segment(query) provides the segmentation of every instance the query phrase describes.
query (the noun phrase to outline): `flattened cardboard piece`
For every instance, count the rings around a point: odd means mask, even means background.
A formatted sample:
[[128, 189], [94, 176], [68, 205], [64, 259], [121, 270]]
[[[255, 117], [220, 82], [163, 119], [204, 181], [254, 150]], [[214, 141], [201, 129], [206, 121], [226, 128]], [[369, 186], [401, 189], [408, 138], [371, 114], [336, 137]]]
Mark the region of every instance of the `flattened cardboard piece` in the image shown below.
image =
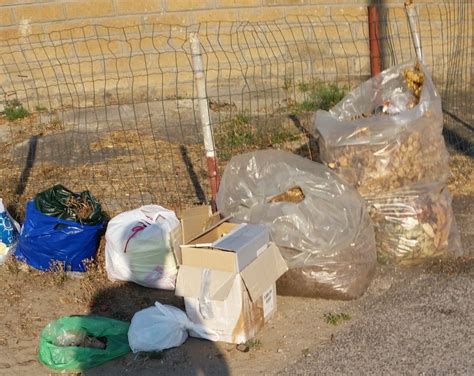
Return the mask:
[[263, 295], [268, 288], [270, 286], [282, 275], [288, 270], [286, 262], [282, 257], [278, 248], [274, 243], [270, 243], [267, 249], [262, 252], [254, 261], [243, 270], [240, 274], [248, 291], [252, 301], [254, 302]]
[[[176, 296], [191, 298], [199, 298], [201, 295], [202, 287], [205, 282], [204, 279], [204, 268], [192, 267], [193, 266], [182, 265], [178, 272], [175, 293]], [[227, 298], [234, 283], [235, 278], [240, 278], [237, 274], [216, 270], [209, 270], [209, 299], [213, 300], [222, 301]]]

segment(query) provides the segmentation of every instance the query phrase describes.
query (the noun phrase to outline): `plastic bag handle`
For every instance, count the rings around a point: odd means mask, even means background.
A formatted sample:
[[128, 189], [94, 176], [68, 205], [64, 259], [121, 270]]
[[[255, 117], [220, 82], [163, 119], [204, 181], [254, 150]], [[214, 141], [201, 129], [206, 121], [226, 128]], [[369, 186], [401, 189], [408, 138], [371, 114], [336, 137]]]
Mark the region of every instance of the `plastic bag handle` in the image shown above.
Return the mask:
[[140, 210], [143, 215], [148, 219], [151, 219], [155, 224], [160, 216], [161, 217], [166, 220], [170, 220], [175, 219], [175, 214], [172, 212], [167, 211], [163, 210], [157, 211], [152, 214], [148, 212], [141, 207]]
[[123, 252], [124, 253], [126, 253], [130, 240], [134, 237], [140, 232], [144, 230], [148, 225], [146, 222], [139, 221], [139, 224], [133, 227], [131, 230], [132, 233], [130, 235], [127, 239], [125, 245]]

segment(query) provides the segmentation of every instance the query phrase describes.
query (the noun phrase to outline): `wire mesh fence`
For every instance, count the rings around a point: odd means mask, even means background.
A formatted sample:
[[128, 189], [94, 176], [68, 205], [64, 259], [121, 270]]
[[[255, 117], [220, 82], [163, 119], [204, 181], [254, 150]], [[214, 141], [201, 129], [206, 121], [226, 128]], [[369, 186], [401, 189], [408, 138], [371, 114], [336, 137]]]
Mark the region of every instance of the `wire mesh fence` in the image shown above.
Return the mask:
[[[312, 116], [318, 108], [327, 109], [339, 101], [346, 92], [370, 76], [370, 56], [367, 18], [346, 16], [320, 17], [299, 16], [264, 22], [210, 22], [187, 26], [148, 24], [120, 28], [94, 25], [4, 41], [0, 42], [0, 92], [2, 96], [4, 116], [0, 119], [0, 174], [2, 181], [0, 196], [19, 206], [12, 208], [19, 216], [25, 201], [39, 191], [59, 182], [74, 190], [90, 189], [112, 214], [145, 203], [156, 203], [178, 210], [190, 205], [207, 202], [209, 192], [189, 40], [192, 32], [199, 35], [205, 69], [207, 97], [221, 171], [231, 156], [244, 151], [272, 147], [286, 149], [317, 160], [317, 142], [309, 133]], [[418, 26], [422, 41], [424, 61], [431, 71], [443, 99], [446, 142], [456, 150], [469, 155], [473, 153], [471, 65], [472, 45], [472, 4], [466, 0], [418, 7]], [[381, 48], [383, 68], [415, 59], [415, 52], [403, 8], [381, 8], [379, 44]]]

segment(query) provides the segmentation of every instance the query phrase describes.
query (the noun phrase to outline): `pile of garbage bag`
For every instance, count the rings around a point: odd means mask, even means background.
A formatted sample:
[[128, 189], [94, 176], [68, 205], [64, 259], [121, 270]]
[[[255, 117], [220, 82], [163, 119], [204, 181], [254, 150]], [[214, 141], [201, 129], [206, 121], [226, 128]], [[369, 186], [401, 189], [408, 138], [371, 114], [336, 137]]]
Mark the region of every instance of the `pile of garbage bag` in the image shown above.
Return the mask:
[[411, 62], [390, 68], [360, 85], [329, 111], [317, 111], [315, 119], [315, 131], [318, 135], [322, 161], [336, 173], [356, 188], [369, 204], [369, 211], [375, 227], [379, 260], [414, 263], [433, 256], [456, 256], [461, 254], [460, 240], [451, 207], [451, 197], [446, 187], [450, 173], [449, 158], [442, 134], [443, 120], [440, 97], [426, 68], [419, 62]]
[[266, 224], [270, 231], [271, 239], [277, 244], [290, 270], [277, 282], [278, 293], [283, 294], [342, 299], [349, 299], [358, 297], [363, 294], [370, 282], [375, 271], [376, 259], [374, 232], [363, 200], [353, 188], [325, 166], [287, 152], [276, 150], [266, 150], [235, 156], [229, 163], [224, 172], [217, 197], [217, 207], [223, 216], [232, 216], [232, 221]]
[[18, 243], [14, 253], [16, 258], [37, 269], [47, 271], [55, 267], [55, 263], [60, 264], [65, 271], [82, 272], [86, 270], [86, 262], [94, 258], [99, 244], [100, 236], [105, 226], [106, 216], [99, 203], [88, 191], [77, 194], [70, 191], [59, 184], [49, 189], [40, 193], [32, 200], [27, 203], [25, 218]]

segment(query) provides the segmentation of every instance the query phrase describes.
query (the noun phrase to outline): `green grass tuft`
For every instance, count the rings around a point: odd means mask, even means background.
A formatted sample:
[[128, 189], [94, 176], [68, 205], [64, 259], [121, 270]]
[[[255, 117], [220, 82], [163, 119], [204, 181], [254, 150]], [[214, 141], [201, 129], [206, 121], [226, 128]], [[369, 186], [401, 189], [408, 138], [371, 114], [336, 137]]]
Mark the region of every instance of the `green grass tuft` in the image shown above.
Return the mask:
[[336, 313], [338, 314], [332, 313], [324, 313], [324, 318], [327, 324], [336, 325], [340, 324], [341, 322], [350, 320], [351, 318], [352, 317], [348, 314], [344, 313]]
[[10, 100], [6, 101], [5, 106], [3, 112], [7, 119], [11, 121], [24, 118], [30, 115], [29, 111], [25, 109], [21, 103], [16, 99], [12, 99], [14, 100]]

